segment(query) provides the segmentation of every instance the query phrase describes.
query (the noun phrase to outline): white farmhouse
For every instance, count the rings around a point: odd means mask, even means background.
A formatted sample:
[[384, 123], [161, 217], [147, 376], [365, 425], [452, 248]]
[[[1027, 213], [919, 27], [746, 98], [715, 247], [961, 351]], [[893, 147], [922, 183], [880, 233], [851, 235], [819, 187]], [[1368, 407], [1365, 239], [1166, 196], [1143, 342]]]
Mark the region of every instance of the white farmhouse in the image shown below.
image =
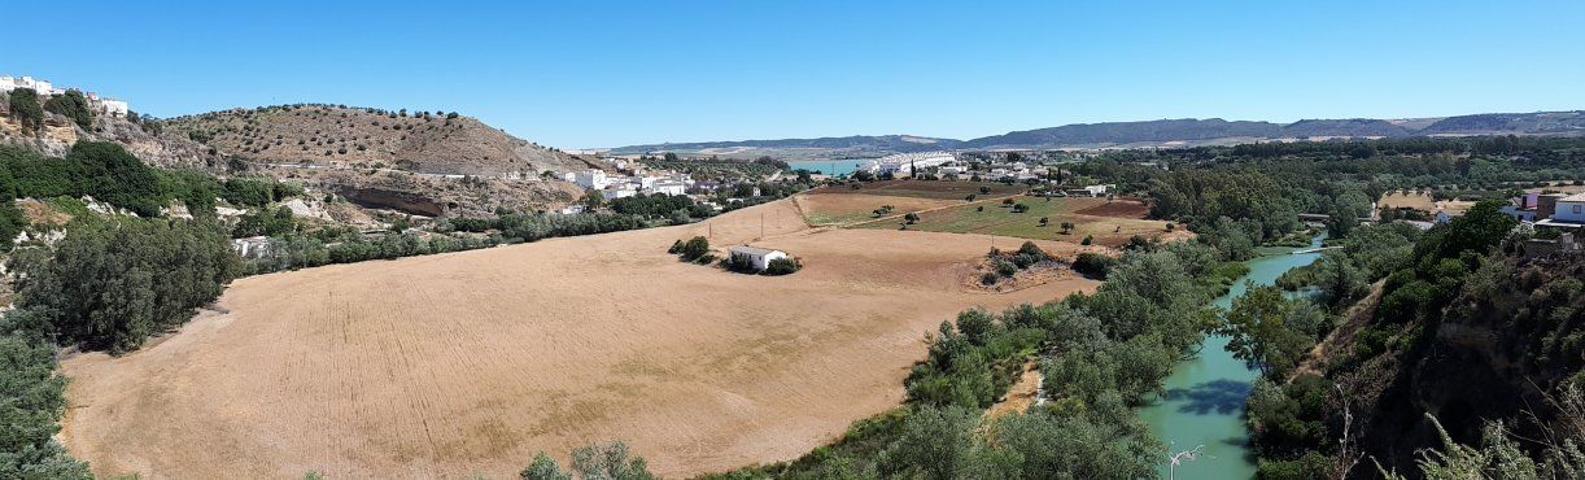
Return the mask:
[[96, 110], [101, 114], [109, 115], [115, 117], [126, 117], [130, 111], [129, 104], [125, 101], [106, 99], [98, 101]]
[[1575, 229], [1585, 227], [1585, 193], [1579, 193], [1556, 199], [1555, 206], [1550, 217], [1536, 222], [1535, 226], [1540, 227]]
[[683, 182], [669, 181], [654, 182], [648, 191], [652, 194], [679, 195], [684, 195], [686, 191], [686, 186]]
[[748, 262], [756, 271], [763, 271], [767, 269], [770, 262], [779, 259], [786, 259], [790, 258], [785, 252], [778, 250], [766, 249], [748, 246], [735, 246], [730, 249], [730, 254], [734, 262]]
[[1109, 190], [1114, 189], [1116, 185], [1110, 184], [1103, 184], [1099, 185], [1094, 185], [1083, 187], [1091, 197], [1098, 197], [1107, 195]]
[[611, 188], [600, 190], [599, 191], [604, 199], [608, 201], [623, 198], [635, 196], [638, 192], [634, 189], [629, 187], [621, 187], [619, 188]]
[[574, 173], [573, 176], [573, 182], [584, 188], [594, 190], [602, 189], [611, 184], [604, 171], [598, 170], [590, 169]]
[[1585, 223], [1585, 193], [1575, 194], [1559, 199], [1552, 218], [1560, 221], [1572, 223]]
[[268, 254], [270, 250], [270, 242], [268, 237], [262, 236], [232, 239], [232, 248], [239, 256], [245, 259], [259, 258]]

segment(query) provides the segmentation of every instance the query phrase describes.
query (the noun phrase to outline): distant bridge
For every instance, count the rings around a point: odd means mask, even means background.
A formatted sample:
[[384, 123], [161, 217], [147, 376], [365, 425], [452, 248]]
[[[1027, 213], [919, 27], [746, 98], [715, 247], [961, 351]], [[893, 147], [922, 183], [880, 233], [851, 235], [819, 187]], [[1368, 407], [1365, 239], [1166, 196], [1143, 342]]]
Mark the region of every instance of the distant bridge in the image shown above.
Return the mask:
[[1295, 255], [1302, 254], [1314, 253], [1323, 251], [1344, 248], [1340, 246], [1333, 246], [1331, 247], [1323, 247], [1304, 249], [1300, 250], [1296, 250], [1290, 253]]

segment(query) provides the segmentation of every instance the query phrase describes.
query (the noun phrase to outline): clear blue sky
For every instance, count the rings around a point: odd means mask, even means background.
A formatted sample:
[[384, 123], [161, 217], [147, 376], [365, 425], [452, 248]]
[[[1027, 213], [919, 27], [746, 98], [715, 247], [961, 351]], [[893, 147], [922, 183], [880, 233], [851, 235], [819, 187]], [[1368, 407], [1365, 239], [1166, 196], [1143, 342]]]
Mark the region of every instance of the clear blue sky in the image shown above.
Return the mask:
[[267, 5], [232, 5], [239, 2], [71, 2], [75, 18], [51, 14], [6, 23], [8, 43], [0, 52], [0, 74], [27, 74], [129, 100], [137, 110], [164, 117], [242, 106], [305, 102], [340, 103], [396, 109], [459, 111], [528, 139], [568, 149], [659, 142], [901, 133], [966, 138], [1069, 123], [1191, 117], [1286, 121], [1304, 118], [1439, 116], [1462, 113], [1585, 109], [1585, 1], [1328, 1], [1013, 2], [849, 1], [570, 1], [459, 4], [382, 2], [271, 2]]

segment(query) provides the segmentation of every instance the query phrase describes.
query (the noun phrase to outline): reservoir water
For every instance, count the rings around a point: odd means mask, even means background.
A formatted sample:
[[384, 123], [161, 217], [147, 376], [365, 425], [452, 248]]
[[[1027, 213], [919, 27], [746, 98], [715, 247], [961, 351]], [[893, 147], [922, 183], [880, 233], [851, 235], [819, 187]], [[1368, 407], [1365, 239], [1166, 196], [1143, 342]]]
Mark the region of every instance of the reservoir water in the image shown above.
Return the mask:
[[[1248, 433], [1242, 416], [1245, 401], [1258, 374], [1225, 350], [1228, 338], [1208, 335], [1197, 358], [1182, 362], [1165, 381], [1165, 392], [1151, 405], [1141, 409], [1140, 415], [1161, 442], [1168, 444], [1170, 452], [1179, 452], [1204, 446], [1198, 459], [1178, 466], [1175, 478], [1179, 480], [1213, 479], [1222, 480], [1254, 478], [1255, 462], [1247, 447]], [[1320, 257], [1320, 252], [1292, 254], [1295, 249], [1269, 249], [1264, 256], [1245, 262], [1251, 271], [1234, 284], [1230, 291], [1212, 302], [1219, 308], [1230, 309], [1233, 301], [1247, 291], [1246, 281], [1261, 286], [1273, 284], [1285, 271], [1312, 263]], [[1162, 458], [1158, 472], [1158, 478], [1169, 478], [1171, 471], [1167, 459]], [[1311, 242], [1317, 248], [1324, 239], [1324, 233]]]

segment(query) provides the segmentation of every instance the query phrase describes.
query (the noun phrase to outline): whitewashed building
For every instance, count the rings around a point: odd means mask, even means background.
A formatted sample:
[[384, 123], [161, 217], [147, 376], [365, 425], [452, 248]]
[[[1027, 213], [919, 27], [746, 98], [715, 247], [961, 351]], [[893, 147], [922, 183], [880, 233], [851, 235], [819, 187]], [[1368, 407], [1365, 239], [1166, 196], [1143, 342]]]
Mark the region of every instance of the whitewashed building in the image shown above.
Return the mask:
[[735, 246], [730, 249], [730, 254], [734, 262], [741, 262], [751, 264], [755, 270], [762, 271], [766, 270], [770, 262], [779, 259], [786, 259], [790, 258], [784, 251], [760, 248], [744, 245], [746, 246]]
[[654, 182], [648, 190], [651, 194], [680, 195], [684, 195], [687, 187], [685, 183], [673, 181]]
[[610, 188], [599, 190], [602, 196], [606, 201], [635, 196], [638, 192], [634, 189], [630, 188]]
[[925, 152], [923, 153], [911, 153], [890, 155], [866, 162], [859, 166], [858, 170], [870, 172], [874, 174], [913, 175], [913, 168], [936, 167], [956, 161], [956, 156], [951, 152]]
[[611, 184], [610, 179], [606, 176], [605, 171], [590, 169], [569, 174], [572, 176], [571, 181], [584, 188], [588, 189], [597, 190], [602, 189]]
[[249, 259], [261, 257], [269, 253], [270, 242], [268, 238], [263, 235], [232, 240], [232, 248], [239, 256], [245, 259]]
[[38, 80], [28, 76], [17, 78], [9, 76], [0, 76], [0, 92], [8, 92], [15, 89], [30, 89], [41, 95], [63, 94], [65, 92], [55, 90], [51, 82], [42, 80]]
[[117, 117], [126, 117], [130, 111], [129, 104], [124, 101], [107, 99], [103, 99], [94, 103], [97, 113]]
[[1585, 193], [1579, 193], [1557, 199], [1550, 217], [1536, 222], [1535, 227], [1573, 229], [1585, 228]]

